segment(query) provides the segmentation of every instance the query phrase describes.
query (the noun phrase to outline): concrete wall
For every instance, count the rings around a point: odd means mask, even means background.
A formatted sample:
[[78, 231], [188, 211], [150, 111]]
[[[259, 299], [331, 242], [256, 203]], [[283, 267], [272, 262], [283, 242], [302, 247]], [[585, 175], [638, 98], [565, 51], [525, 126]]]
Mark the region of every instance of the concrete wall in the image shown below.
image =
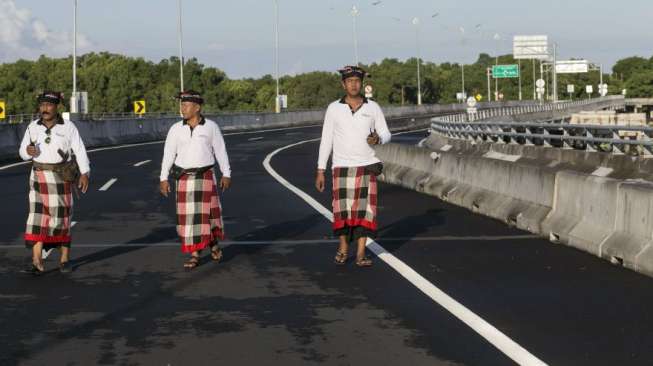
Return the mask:
[[377, 147], [377, 154], [384, 162], [385, 170], [380, 180], [432, 195], [480, 214], [494, 218], [549, 239], [553, 242], [571, 246], [653, 277], [653, 183], [642, 179], [635, 180], [623, 178], [639, 167], [638, 159], [620, 160], [621, 166], [599, 171], [595, 165], [591, 171], [582, 162], [577, 165], [563, 163], [553, 155], [529, 156], [508, 154], [491, 150], [481, 151], [470, 145], [466, 152], [459, 146], [440, 144], [437, 149], [393, 144]]
[[[142, 118], [111, 120], [99, 120], [93, 121], [77, 120], [73, 118], [87, 147], [95, 147], [160, 140], [164, 139], [168, 130], [179, 118]], [[278, 114], [272, 113], [255, 113], [210, 115], [206, 117], [216, 121], [225, 132], [253, 130], [267, 128], [275, 128], [318, 124], [323, 121], [325, 110], [311, 110], [287, 112]], [[459, 113], [466, 109], [464, 104], [450, 104], [448, 105], [433, 105], [390, 107], [384, 109], [386, 117], [395, 128], [399, 128], [403, 125], [416, 124], [428, 125], [427, 118], [442, 114]], [[14, 160], [18, 158], [18, 149], [25, 132], [26, 124], [0, 124], [0, 161]], [[533, 102], [502, 102], [500, 103], [481, 103], [480, 108], [500, 108], [504, 107], [530, 104]]]

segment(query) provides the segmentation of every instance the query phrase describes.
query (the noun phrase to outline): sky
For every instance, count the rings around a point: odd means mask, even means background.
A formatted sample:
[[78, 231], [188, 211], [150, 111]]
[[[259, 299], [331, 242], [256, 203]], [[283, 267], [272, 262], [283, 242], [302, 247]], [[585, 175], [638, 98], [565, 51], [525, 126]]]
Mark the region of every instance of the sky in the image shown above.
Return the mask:
[[[558, 44], [559, 59], [580, 58], [603, 64], [606, 73], [618, 59], [630, 56], [653, 57], [652, 0], [551, 0], [547, 1], [519, 0], [277, 0], [279, 5], [279, 69], [282, 76], [318, 70], [335, 71], [340, 67], [354, 62], [354, 42], [351, 10], [354, 5], [360, 10], [356, 18], [360, 61], [364, 63], [378, 62], [385, 58], [406, 59], [417, 55], [419, 33], [419, 52], [425, 62], [474, 62], [480, 53], [511, 54], [513, 35], [546, 35]], [[231, 78], [257, 77], [273, 73], [274, 17], [274, 0], [182, 0], [184, 57], [197, 57], [200, 63], [221, 68]], [[78, 53], [106, 51], [157, 61], [178, 54], [177, 25], [177, 0], [78, 0]], [[61, 57], [72, 54], [73, 0], [0, 0], [0, 64], [21, 59], [34, 59], [43, 54], [52, 57]], [[416, 16], [419, 20], [418, 28], [411, 22]]]

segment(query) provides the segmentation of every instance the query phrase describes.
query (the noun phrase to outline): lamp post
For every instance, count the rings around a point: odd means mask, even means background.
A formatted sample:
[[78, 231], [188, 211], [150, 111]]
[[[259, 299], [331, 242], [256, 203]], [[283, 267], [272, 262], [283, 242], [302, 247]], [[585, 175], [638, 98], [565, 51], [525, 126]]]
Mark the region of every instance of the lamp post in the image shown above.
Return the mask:
[[357, 67], [359, 64], [358, 44], [357, 29], [357, 22], [356, 20], [359, 14], [359, 12], [358, 8], [354, 5], [351, 10], [352, 21], [353, 29], [354, 53], [354, 62]]
[[422, 103], [421, 84], [420, 67], [421, 62], [420, 49], [419, 28], [420, 24], [419, 18], [415, 17], [412, 22], [416, 29], [416, 40], [417, 62], [417, 81], [418, 93], [417, 98], [418, 96], [417, 105], [421, 105]]
[[274, 0], [274, 64], [274, 69], [276, 85], [275, 111], [275, 112], [280, 114], [281, 108], [280, 98], [279, 75], [279, 13], [278, 0]]
[[183, 44], [182, 21], [182, 6], [181, 1], [183, 0], [178, 0], [178, 41], [179, 51], [180, 73], [180, 91], [184, 92], [184, 79], [183, 68], [184, 64], [183, 51]]

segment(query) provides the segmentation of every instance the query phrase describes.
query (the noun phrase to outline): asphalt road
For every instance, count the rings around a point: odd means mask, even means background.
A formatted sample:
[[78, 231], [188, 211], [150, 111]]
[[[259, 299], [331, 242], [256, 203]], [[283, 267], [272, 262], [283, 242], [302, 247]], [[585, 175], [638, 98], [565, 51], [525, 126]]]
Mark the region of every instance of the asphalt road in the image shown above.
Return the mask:
[[[495, 338], [485, 338], [415, 286], [413, 282], [378, 257], [371, 269], [333, 266], [336, 243], [330, 232], [330, 222], [304, 199], [277, 181], [263, 166], [263, 160], [278, 148], [319, 137], [319, 128], [312, 127], [225, 136], [233, 171], [233, 188], [222, 195], [227, 237], [224, 261], [218, 264], [205, 260], [196, 270], [186, 273], [175, 231], [174, 201], [158, 195], [158, 174], [163, 145], [158, 143], [91, 152], [92, 182], [88, 193], [76, 201], [73, 252], [75, 272], [65, 276], [56, 271], [57, 253], [47, 259], [48, 274], [37, 278], [19, 272], [30, 260], [22, 238], [27, 210], [28, 166], [22, 165], [0, 170], [2, 226], [0, 233], [0, 365], [81, 365], [100, 364], [133, 365], [245, 364], [406, 365], [512, 365], [511, 355], [494, 346]], [[556, 245], [431, 197], [394, 186], [380, 184], [380, 238], [376, 241], [391, 255], [533, 356], [550, 365], [653, 365], [653, 316], [653, 280], [570, 248]], [[270, 165], [278, 174], [325, 207], [330, 207], [330, 192], [318, 194], [313, 187], [318, 142], [308, 142], [283, 150], [271, 157]], [[423, 131], [394, 137], [396, 142], [415, 144], [426, 135]], [[118, 179], [105, 191], [98, 190], [112, 179]]]

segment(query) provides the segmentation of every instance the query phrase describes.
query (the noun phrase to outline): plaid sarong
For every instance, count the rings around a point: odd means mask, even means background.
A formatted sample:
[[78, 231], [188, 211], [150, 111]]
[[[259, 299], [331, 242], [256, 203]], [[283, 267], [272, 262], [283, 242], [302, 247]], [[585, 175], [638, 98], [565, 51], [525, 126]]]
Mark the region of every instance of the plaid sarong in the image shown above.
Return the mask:
[[351, 228], [359, 226], [374, 232], [377, 230], [377, 185], [376, 176], [372, 175], [365, 171], [365, 167], [337, 167], [333, 169], [333, 202], [332, 202], [334, 218], [333, 225], [333, 230], [336, 231], [347, 227]]
[[31, 246], [41, 241], [46, 245], [69, 245], [71, 241], [70, 228], [73, 208], [72, 183], [64, 181], [59, 174], [46, 170], [38, 170], [32, 169], [30, 177], [29, 210], [24, 238], [26, 245]]
[[203, 249], [208, 246], [216, 244], [218, 239], [224, 239], [223, 225], [220, 200], [217, 191], [217, 187], [213, 170], [210, 169], [200, 174], [186, 174], [176, 181], [177, 225], [177, 231], [182, 243], [182, 252], [189, 253]]

